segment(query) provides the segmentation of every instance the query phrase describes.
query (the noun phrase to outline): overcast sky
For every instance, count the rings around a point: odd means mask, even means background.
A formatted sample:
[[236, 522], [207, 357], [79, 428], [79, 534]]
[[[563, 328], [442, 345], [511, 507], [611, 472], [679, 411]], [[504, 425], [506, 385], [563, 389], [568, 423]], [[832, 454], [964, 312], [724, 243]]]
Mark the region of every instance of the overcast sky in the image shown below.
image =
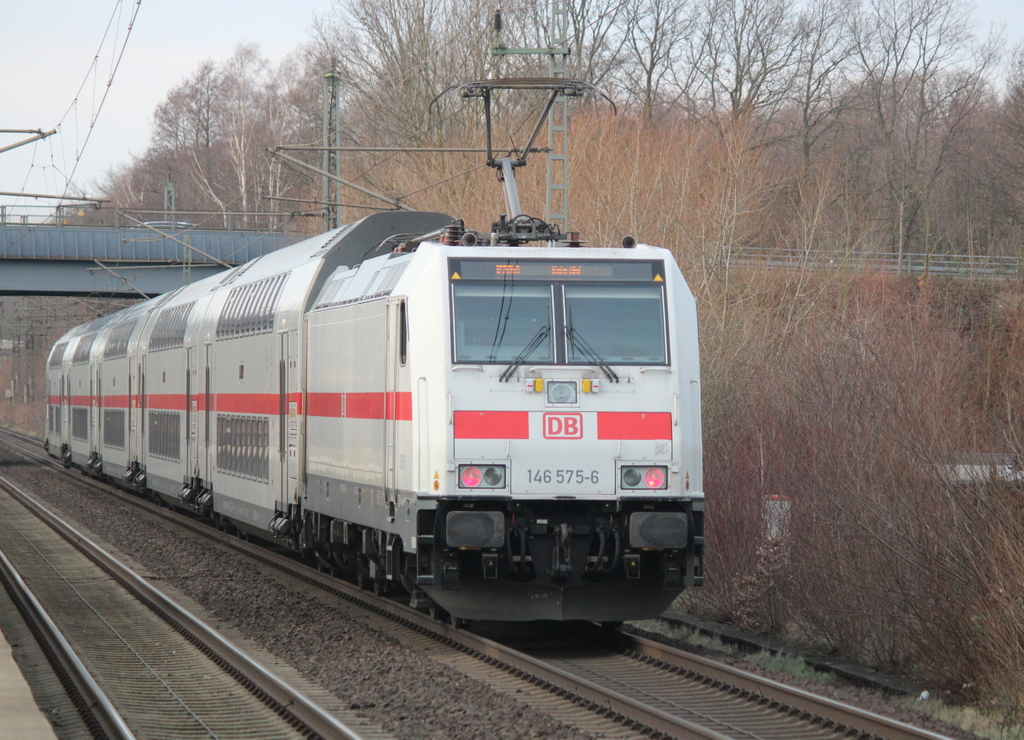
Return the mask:
[[[89, 128], [89, 119], [104, 89], [116, 52], [121, 48], [127, 23], [136, 3], [132, 0], [45, 0], [20, 2], [10, 1], [0, 10], [0, 129], [54, 129], [63, 118], [59, 135], [0, 154], [0, 191], [60, 194], [65, 174], [69, 174]], [[307, 39], [313, 14], [328, 12], [331, 0], [246, 0], [142, 0], [124, 55], [73, 180], [88, 190], [108, 169], [143, 151], [149, 138], [152, 112], [169, 90], [194, 71], [206, 59], [223, 62], [239, 43], [255, 43], [275, 64]], [[978, 35], [985, 36], [992, 24], [1005, 25], [1008, 48], [1024, 40], [1024, 0], [977, 0]], [[90, 70], [110, 20], [116, 14], [111, 33], [103, 45], [96, 73], [72, 107], [77, 91]], [[0, 148], [25, 137], [0, 134]], [[10, 197], [0, 196], [0, 205], [16, 202]]]
[[[56, 171], [69, 173], [96, 104], [102, 95], [117, 51], [122, 48], [126, 27], [136, 4], [132, 0], [45, 0], [3, 3], [0, 25], [0, 129], [54, 129], [64, 117], [59, 135], [0, 154], [0, 191], [59, 193], [64, 180]], [[314, 13], [328, 12], [331, 0], [245, 0], [142, 0], [122, 59], [74, 179], [87, 189], [111, 167], [143, 151], [149, 138], [152, 113], [170, 89], [192, 73], [203, 60], [225, 61], [239, 43], [255, 43], [275, 64], [309, 38], [308, 32]], [[105, 43], [94, 75], [67, 116], [80, 86], [89, 72], [114, 13], [119, 14]], [[0, 133], [0, 148], [27, 137]], [[0, 196], [0, 204], [13, 202], [12, 198]]]

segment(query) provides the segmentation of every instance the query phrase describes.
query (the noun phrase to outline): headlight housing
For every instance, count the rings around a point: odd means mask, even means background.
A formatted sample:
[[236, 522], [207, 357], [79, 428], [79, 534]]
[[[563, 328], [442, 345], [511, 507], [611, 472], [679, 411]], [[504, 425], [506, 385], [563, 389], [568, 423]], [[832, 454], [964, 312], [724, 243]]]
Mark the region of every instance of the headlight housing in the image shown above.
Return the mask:
[[620, 468], [620, 488], [626, 490], [663, 490], [667, 488], [667, 466], [648, 466], [630, 465]]
[[458, 467], [458, 487], [462, 489], [500, 489], [506, 487], [507, 473], [506, 466], [502, 464], [486, 464], [482, 465], [472, 464], [465, 464]]
[[576, 381], [553, 381], [549, 380], [546, 384], [547, 394], [547, 402], [550, 404], [565, 404], [572, 405], [578, 403], [578, 389]]

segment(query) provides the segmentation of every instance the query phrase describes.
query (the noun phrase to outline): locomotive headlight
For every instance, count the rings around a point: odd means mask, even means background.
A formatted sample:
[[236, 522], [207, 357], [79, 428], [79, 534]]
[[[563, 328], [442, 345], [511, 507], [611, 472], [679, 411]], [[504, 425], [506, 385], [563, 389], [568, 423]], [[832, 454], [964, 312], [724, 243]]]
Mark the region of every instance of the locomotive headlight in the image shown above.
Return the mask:
[[620, 484], [622, 489], [639, 490], [659, 490], [667, 488], [667, 470], [665, 466], [628, 466], [622, 468], [620, 474]]
[[483, 476], [483, 486], [491, 488], [499, 488], [504, 486], [505, 476], [505, 470], [504, 466], [489, 466], [484, 469]]
[[575, 404], [577, 401], [577, 385], [575, 381], [548, 381], [547, 386], [547, 402], [553, 404]]
[[506, 483], [506, 465], [460, 465], [458, 471], [459, 487], [475, 489], [495, 489], [504, 488]]
[[630, 467], [622, 469], [622, 486], [625, 488], [638, 488], [642, 479], [642, 475], [639, 468]]

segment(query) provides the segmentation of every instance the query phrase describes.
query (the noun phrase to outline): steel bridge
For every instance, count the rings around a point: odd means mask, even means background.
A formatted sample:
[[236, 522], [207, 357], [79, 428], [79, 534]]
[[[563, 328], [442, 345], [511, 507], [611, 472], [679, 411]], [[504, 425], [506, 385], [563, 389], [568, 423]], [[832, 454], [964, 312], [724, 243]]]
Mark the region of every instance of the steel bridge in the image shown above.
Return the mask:
[[164, 293], [299, 241], [304, 235], [271, 230], [255, 231], [200, 228], [184, 222], [125, 220], [114, 226], [79, 226], [60, 223], [20, 224], [0, 219], [0, 295], [53, 295], [57, 296], [148, 297]]

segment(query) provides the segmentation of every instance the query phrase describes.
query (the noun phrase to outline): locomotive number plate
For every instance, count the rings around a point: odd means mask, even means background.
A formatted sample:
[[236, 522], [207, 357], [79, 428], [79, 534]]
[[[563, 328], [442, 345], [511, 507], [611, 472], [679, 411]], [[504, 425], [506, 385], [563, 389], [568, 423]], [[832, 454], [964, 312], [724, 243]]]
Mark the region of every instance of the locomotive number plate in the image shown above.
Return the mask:
[[579, 485], [588, 482], [597, 485], [600, 479], [598, 470], [568, 469], [527, 469], [529, 483], [538, 483], [562, 485], [573, 484]]

